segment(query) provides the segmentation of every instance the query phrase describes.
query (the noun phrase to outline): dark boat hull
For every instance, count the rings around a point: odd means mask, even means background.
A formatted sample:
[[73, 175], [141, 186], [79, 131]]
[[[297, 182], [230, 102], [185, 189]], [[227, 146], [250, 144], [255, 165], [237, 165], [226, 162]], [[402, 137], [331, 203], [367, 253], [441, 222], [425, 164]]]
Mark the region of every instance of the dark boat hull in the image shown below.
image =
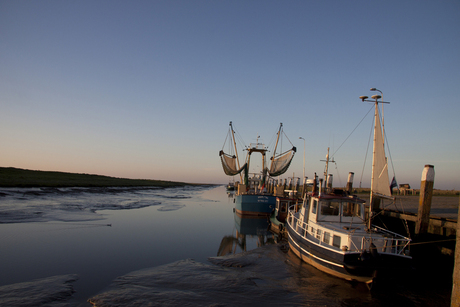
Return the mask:
[[411, 268], [411, 258], [402, 256], [387, 254], [372, 254], [368, 252], [363, 253], [355, 252], [342, 253], [318, 245], [314, 238], [309, 240], [301, 236], [287, 223], [286, 227], [288, 234], [288, 240], [290, 248], [301, 260], [327, 273], [346, 280], [368, 283], [372, 283], [376, 277], [381, 277], [388, 276], [403, 269], [407, 269]]

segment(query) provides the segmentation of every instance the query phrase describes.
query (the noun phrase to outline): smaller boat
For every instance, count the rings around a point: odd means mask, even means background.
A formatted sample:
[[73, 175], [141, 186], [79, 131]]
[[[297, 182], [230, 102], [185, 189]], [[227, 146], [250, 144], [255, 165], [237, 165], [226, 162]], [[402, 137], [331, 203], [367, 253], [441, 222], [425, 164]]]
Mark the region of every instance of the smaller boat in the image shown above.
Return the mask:
[[354, 280], [371, 285], [376, 277], [385, 273], [399, 271], [410, 267], [411, 258], [408, 252], [410, 239], [374, 225], [368, 226], [366, 222], [364, 200], [347, 194], [340, 190], [334, 190], [329, 193], [323, 193], [320, 186], [319, 192], [315, 191], [307, 196], [304, 201], [301, 210], [297, 212], [295, 206], [291, 206], [289, 210], [287, 229], [290, 248], [299, 258], [325, 272], [350, 281]]
[[227, 188], [226, 186], [227, 191], [234, 191], [235, 189], [235, 185], [234, 181], [230, 181], [227, 186]]
[[[295, 207], [290, 207], [288, 215], [288, 221], [286, 225], [290, 249], [302, 260], [325, 272], [347, 280], [365, 282], [370, 288], [376, 277], [387, 276], [393, 277], [405, 270], [412, 268], [411, 262], [412, 258], [409, 253], [409, 246], [411, 239], [378, 226], [372, 223], [372, 213], [378, 209], [379, 200], [391, 198], [387, 160], [385, 156], [383, 137], [378, 108], [379, 95], [375, 95], [374, 127], [374, 145], [371, 184], [371, 192], [367, 214], [364, 200], [340, 190], [332, 189], [332, 182], [322, 184], [322, 178], [319, 183], [315, 174], [313, 189], [304, 199], [301, 210], [297, 211]], [[329, 153], [326, 157], [326, 177], [328, 167]], [[367, 96], [361, 96], [362, 101], [366, 101]]]
[[285, 191], [289, 193], [289, 196], [285, 197], [277, 197], [275, 207], [271, 214], [269, 218], [270, 227], [270, 231], [280, 235], [283, 235], [285, 231], [285, 225], [288, 213], [288, 209], [293, 206], [295, 206], [293, 210], [297, 210], [298, 206], [302, 201], [297, 196], [297, 191]]

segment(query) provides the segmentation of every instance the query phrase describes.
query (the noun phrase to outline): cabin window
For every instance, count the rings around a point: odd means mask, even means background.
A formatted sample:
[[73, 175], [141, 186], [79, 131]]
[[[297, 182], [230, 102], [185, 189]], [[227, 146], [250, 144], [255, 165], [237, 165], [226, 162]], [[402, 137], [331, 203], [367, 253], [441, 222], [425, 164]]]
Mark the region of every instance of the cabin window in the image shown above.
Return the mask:
[[315, 214], [316, 214], [317, 208], [317, 200], [314, 200], [313, 202], [312, 213]]
[[310, 230], [311, 235], [314, 236], [315, 234], [315, 228], [311, 227]]
[[316, 239], [317, 237], [317, 239], [321, 239], [322, 230], [321, 229], [317, 229]]
[[323, 242], [329, 245], [330, 243], [330, 237], [331, 237], [329, 232], [324, 232]]
[[339, 248], [341, 247], [341, 237], [339, 236], [334, 235], [333, 238], [333, 246]]
[[326, 216], [338, 216], [339, 214], [340, 203], [338, 202], [322, 202], [321, 205], [321, 215]]
[[357, 203], [347, 202], [345, 203], [343, 203], [343, 209], [342, 216], [347, 217], [361, 217], [361, 205]]

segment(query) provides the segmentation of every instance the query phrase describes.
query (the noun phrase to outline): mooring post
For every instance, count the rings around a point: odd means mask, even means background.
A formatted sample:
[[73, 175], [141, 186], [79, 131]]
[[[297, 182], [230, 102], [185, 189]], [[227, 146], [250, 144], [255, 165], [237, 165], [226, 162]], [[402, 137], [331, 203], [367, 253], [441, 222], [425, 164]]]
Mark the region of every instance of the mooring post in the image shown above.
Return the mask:
[[303, 198], [307, 191], [307, 177], [304, 177], [303, 182], [302, 194], [302, 198]]
[[327, 177], [327, 185], [326, 183], [327, 188], [327, 192], [328, 192], [332, 191], [333, 179], [333, 175], [331, 174], [330, 173]]
[[352, 190], [354, 174], [353, 172], [349, 172], [348, 177], [346, 191], [349, 193], [347, 194], [352, 194]]
[[451, 300], [451, 307], [459, 307], [460, 305], [460, 222], [459, 224], [460, 218], [460, 197], [459, 199], [459, 203], [457, 223], [456, 234], [455, 260], [454, 264], [453, 277], [453, 284]]
[[416, 227], [415, 231], [416, 235], [422, 235], [427, 233], [429, 225], [430, 217], [431, 204], [433, 192], [434, 180], [435, 174], [433, 165], [426, 165], [422, 173], [420, 193], [419, 204]]

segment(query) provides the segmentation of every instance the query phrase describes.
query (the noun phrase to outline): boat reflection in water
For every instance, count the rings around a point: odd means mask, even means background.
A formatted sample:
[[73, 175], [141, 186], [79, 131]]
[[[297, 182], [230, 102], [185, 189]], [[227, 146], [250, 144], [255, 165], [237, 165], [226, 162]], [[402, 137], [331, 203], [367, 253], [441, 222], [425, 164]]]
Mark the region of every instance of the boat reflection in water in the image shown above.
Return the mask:
[[217, 256], [223, 256], [231, 254], [236, 254], [257, 248], [269, 244], [277, 243], [277, 237], [269, 231], [269, 220], [265, 217], [257, 217], [243, 216], [235, 212], [234, 211], [235, 231], [234, 235], [225, 236], [222, 240], [218, 250]]

